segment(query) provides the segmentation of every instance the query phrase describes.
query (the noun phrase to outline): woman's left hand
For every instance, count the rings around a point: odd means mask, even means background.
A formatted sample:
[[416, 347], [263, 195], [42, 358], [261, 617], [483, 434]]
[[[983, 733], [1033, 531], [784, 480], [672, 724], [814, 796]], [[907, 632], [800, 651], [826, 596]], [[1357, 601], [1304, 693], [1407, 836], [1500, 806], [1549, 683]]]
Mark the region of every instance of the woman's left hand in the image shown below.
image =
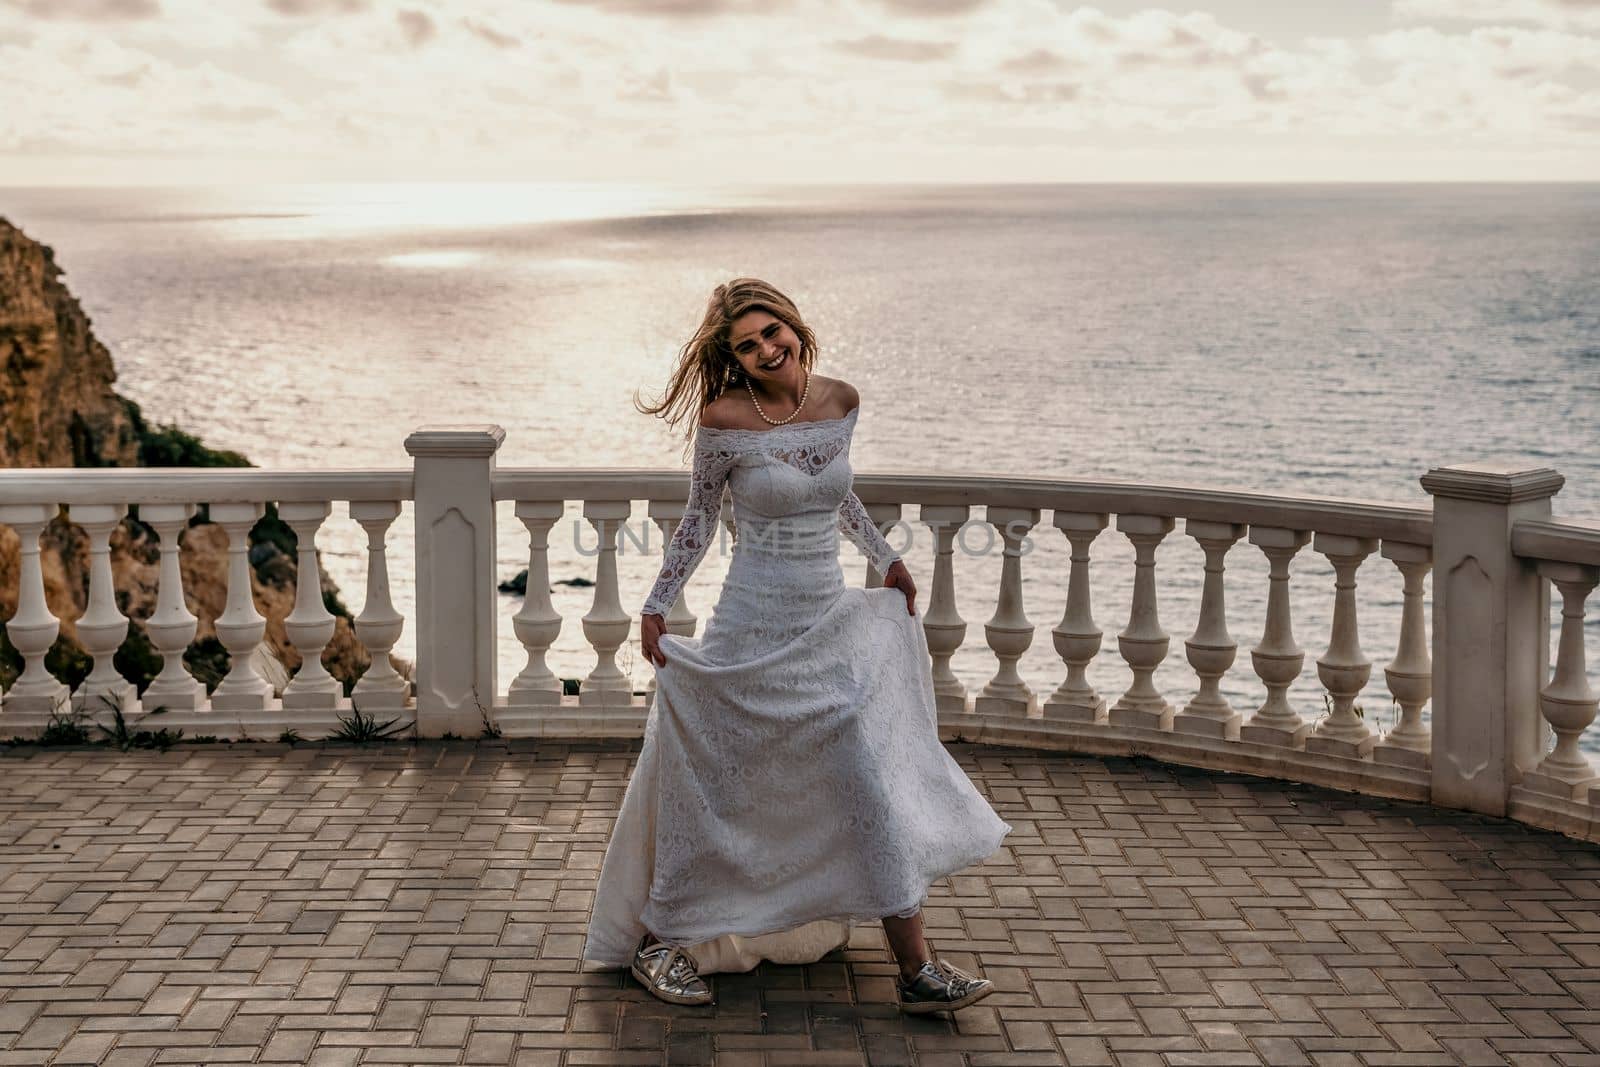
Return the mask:
[[915, 608], [914, 604], [916, 593], [915, 585], [903, 561], [897, 559], [890, 566], [887, 573], [884, 577], [884, 588], [897, 588], [902, 591], [906, 598], [908, 614], [915, 615]]

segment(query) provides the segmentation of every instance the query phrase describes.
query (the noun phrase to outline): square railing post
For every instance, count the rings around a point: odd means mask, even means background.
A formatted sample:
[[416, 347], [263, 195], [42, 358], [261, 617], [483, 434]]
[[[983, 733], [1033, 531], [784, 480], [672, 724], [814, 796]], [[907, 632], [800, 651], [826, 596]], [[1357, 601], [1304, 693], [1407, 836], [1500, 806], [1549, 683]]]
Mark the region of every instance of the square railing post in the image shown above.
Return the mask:
[[1506, 814], [1509, 789], [1544, 756], [1545, 731], [1537, 704], [1548, 659], [1548, 591], [1533, 565], [1517, 558], [1512, 551], [1512, 529], [1517, 520], [1549, 518], [1552, 498], [1564, 481], [1553, 469], [1465, 465], [1432, 469], [1421, 480], [1434, 499], [1432, 798], [1436, 804], [1499, 816]]
[[497, 632], [495, 509], [491, 485], [496, 453], [505, 436], [500, 426], [422, 427], [406, 438], [405, 448], [414, 459], [414, 499], [417, 621], [416, 710], [418, 736], [435, 738], [446, 732], [476, 738], [491, 721], [498, 691], [496, 674]]

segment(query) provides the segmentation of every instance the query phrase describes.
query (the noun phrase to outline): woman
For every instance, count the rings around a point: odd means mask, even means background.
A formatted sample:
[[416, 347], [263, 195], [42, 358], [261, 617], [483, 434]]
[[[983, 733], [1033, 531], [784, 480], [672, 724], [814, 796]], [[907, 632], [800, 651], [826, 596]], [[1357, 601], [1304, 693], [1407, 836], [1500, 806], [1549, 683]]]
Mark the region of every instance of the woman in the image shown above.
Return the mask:
[[[601, 869], [584, 955], [603, 966], [626, 966], [655, 996], [679, 1004], [710, 1003], [704, 974], [748, 970], [764, 959], [782, 963], [812, 962], [847, 943], [853, 920], [880, 919], [900, 968], [898, 1003], [907, 1012], [955, 1010], [991, 993], [992, 984], [934, 959], [922, 935], [921, 904], [931, 882], [993, 854], [1010, 827], [1001, 821], [939, 742], [928, 652], [910, 575], [852, 493], [848, 451], [860, 399], [848, 383], [813, 374], [818, 345], [790, 299], [762, 281], [744, 278], [716, 287], [696, 336], [684, 348], [665, 395], [648, 413], [698, 417], [690, 497], [642, 614], [642, 651], [656, 669], [656, 692], [640, 753]], [[699, 639], [666, 634], [664, 617], [714, 538], [724, 485], [731, 487], [737, 528], [729, 570], [704, 633]], [[853, 540], [885, 578], [883, 589], [846, 588], [838, 559], [838, 533]]]

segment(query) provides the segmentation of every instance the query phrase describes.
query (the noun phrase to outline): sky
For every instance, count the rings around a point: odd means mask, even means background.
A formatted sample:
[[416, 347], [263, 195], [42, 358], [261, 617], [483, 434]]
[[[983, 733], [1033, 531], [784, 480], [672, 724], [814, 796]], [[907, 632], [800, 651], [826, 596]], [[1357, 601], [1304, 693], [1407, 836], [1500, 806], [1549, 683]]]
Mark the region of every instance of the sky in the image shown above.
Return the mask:
[[1053, 0], [0, 0], [0, 185], [248, 184], [284, 181], [606, 181], [720, 184], [904, 182], [1600, 180], [1600, 0], [1201, 0], [1169, 7], [1113, 0], [1091, 6]]

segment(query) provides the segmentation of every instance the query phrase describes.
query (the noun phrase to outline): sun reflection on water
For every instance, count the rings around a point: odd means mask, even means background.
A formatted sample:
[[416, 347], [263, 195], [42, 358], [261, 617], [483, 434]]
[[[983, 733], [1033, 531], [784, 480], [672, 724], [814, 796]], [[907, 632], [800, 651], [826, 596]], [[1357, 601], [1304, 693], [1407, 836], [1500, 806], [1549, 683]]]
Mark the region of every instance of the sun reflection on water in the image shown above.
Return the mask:
[[[237, 235], [261, 238], [305, 239], [318, 237], [419, 230], [462, 230], [652, 215], [664, 213], [683, 214], [710, 209], [687, 191], [668, 187], [618, 184], [506, 183], [378, 183], [362, 184], [284, 186], [239, 191], [256, 209], [227, 218]], [[259, 210], [262, 194], [273, 200], [272, 211]]]

